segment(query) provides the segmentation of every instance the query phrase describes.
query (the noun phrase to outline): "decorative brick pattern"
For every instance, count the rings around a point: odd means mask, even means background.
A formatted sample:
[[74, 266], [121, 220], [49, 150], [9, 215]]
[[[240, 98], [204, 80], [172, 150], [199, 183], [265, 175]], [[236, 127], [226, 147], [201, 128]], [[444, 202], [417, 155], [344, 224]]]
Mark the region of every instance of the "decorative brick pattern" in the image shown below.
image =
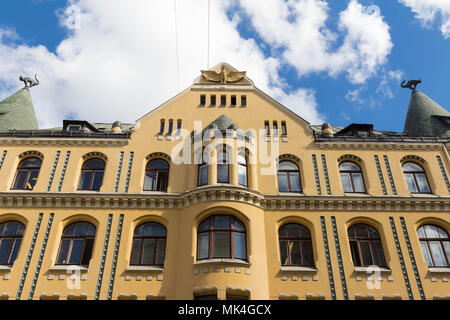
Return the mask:
[[100, 263], [100, 267], [97, 282], [94, 299], [97, 300], [99, 299], [103, 276], [106, 257], [109, 241], [111, 226], [113, 215], [114, 214], [109, 214], [108, 217], [106, 228], [104, 241], [101, 260]]
[[59, 161], [61, 151], [58, 150], [56, 153], [53, 165], [51, 171], [48, 184], [47, 187], [47, 192], [50, 192], [52, 183], [54, 178], [55, 173], [57, 166], [57, 165]]
[[337, 254], [339, 270], [340, 274], [341, 283], [343, 292], [344, 300], [348, 300], [349, 299], [346, 281], [344, 269], [342, 256], [341, 253], [340, 244], [339, 240], [337, 227], [336, 220], [334, 216], [332, 216], [331, 219], [332, 223], [333, 233], [335, 241], [335, 245]]
[[312, 158], [315, 178], [317, 191], [318, 195], [322, 195], [320, 182], [319, 176], [317, 162], [316, 155], [314, 154], [313, 153]]
[[[118, 227], [117, 231], [113, 257], [111, 270], [109, 283], [107, 297], [108, 300], [111, 300], [113, 291], [115, 277], [118, 258], [122, 229], [123, 226], [124, 214], [120, 214], [119, 219]], [[149, 280], [147, 276], [147, 281], [150, 281]], [[151, 277], [150, 280], [151, 282]]]
[[331, 297], [334, 300], [336, 300], [336, 293], [335, 289], [333, 273], [330, 254], [329, 249], [326, 227], [324, 215], [320, 217], [321, 221], [322, 232], [323, 238], [324, 246], [327, 265], [328, 275], [330, 287]]
[[388, 194], [387, 191], [381, 168], [381, 167], [378, 155], [374, 155], [375, 162], [376, 164], [377, 170], [379, 177], [382, 189], [384, 195], [386, 195]]

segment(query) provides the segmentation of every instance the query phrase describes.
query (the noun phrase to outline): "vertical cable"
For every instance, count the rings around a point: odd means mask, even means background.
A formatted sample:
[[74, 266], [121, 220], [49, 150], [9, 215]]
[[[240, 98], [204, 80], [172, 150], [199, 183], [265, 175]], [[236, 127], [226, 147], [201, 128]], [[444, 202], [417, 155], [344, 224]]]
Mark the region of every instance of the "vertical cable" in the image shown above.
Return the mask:
[[209, 69], [209, 65], [210, 43], [210, 0], [208, 0], [208, 14], [207, 12], [208, 18], [208, 24], [207, 28], [208, 32], [207, 33], [207, 69]]
[[177, 74], [177, 78], [178, 90], [180, 90], [180, 82], [179, 63], [179, 59], [178, 40], [178, 36], [177, 17], [177, 5], [176, 0], [174, 0], [174, 6], [175, 24], [175, 30], [176, 48], [176, 56]]

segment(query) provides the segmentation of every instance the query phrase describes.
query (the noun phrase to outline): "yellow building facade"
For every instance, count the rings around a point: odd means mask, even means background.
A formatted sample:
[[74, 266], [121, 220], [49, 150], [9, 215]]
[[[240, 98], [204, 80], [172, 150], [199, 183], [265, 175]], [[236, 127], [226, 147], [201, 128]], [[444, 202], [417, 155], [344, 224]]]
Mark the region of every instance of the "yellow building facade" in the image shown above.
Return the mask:
[[[426, 136], [378, 131], [368, 124], [352, 124], [347, 127], [313, 126], [254, 86], [251, 80], [224, 62], [197, 77], [192, 86], [131, 124], [91, 124], [84, 121], [65, 120], [62, 128], [6, 130], [0, 133], [0, 290], [1, 299], [113, 299], [307, 299], [405, 299], [450, 299], [450, 253], [450, 161], [448, 151], [450, 130]], [[409, 109], [434, 108], [426, 96], [414, 88]], [[448, 112], [429, 116], [448, 126]], [[28, 97], [30, 89], [25, 87], [20, 94]]]

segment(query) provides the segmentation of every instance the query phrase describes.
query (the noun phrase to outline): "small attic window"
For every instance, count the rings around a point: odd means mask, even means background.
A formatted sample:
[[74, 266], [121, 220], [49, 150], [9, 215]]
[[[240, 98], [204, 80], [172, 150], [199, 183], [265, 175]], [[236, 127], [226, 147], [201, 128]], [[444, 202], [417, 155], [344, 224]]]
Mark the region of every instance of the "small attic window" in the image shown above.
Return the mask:
[[357, 133], [357, 135], [364, 137], [367, 137], [369, 134], [369, 132], [365, 130], [358, 130]]
[[67, 131], [70, 132], [80, 132], [82, 127], [81, 125], [68, 125], [67, 127]]

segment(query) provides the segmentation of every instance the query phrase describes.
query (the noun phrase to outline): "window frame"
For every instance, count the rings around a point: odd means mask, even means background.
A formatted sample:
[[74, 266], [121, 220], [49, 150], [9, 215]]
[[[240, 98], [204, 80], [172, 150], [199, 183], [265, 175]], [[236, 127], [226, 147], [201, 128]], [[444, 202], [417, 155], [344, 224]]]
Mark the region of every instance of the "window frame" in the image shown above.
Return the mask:
[[[364, 176], [362, 169], [360, 165], [352, 161], [346, 160], [345, 160], [339, 163], [339, 174], [341, 181], [341, 186], [345, 194], [346, 193], [367, 193], [367, 189], [365, 185]], [[364, 189], [364, 191], [363, 192], [359, 191], [355, 191], [355, 187], [353, 175], [358, 173], [361, 174], [362, 185]], [[350, 182], [352, 190], [353, 191], [346, 191], [342, 182], [342, 178], [341, 173], [348, 174], [350, 178]], [[355, 165], [360, 169], [358, 170], [343, 170], [341, 169], [341, 165], [345, 163], [351, 163]]]
[[[16, 169], [16, 171], [11, 190], [18, 190], [33, 191], [39, 177], [41, 166], [42, 168], [42, 164], [43, 160], [40, 157], [36, 156], [32, 156], [21, 159]], [[40, 166], [38, 167], [22, 167], [22, 164], [26, 161], [31, 159], [36, 159], [40, 160]], [[26, 177], [23, 184], [20, 188], [16, 186], [17, 180], [19, 173], [19, 172], [23, 172], [24, 170], [26, 173]], [[31, 189], [27, 189], [27, 185], [29, 184], [30, 177], [32, 173], [32, 172], [36, 172], [37, 170], [37, 175], [35, 179], [36, 181], [34, 185], [33, 185]]]
[[[245, 151], [240, 151], [239, 153], [238, 151], [237, 162], [237, 168], [238, 180], [238, 184], [242, 186], [247, 187], [249, 186], [249, 173], [248, 168], [249, 170], [248, 161], [248, 153]], [[240, 167], [244, 167], [245, 169], [246, 180], [245, 184], [241, 184], [239, 181], [239, 169]], [[245, 159], [245, 163], [241, 163], [239, 157], [242, 153]]]
[[[352, 259], [353, 263], [355, 267], [368, 267], [372, 265], [376, 265], [383, 268], [388, 268], [384, 251], [384, 247], [381, 238], [380, 234], [377, 229], [368, 224], [362, 223], [357, 223], [350, 226], [347, 230], [347, 234], [349, 241], [349, 246]], [[371, 256], [372, 264], [366, 265], [363, 259], [363, 251], [361, 247], [361, 242], [368, 242], [369, 248], [369, 252]], [[382, 258], [383, 259], [382, 264], [376, 264], [375, 254], [373, 245], [376, 241], [379, 243], [381, 248]], [[368, 237], [362, 237], [356, 235], [356, 226], [363, 226], [367, 229]], [[356, 243], [356, 246], [358, 254], [359, 266], [356, 262], [353, 253], [352, 242]], [[374, 230], [378, 237], [369, 237], [370, 229]], [[353, 228], [355, 236], [350, 236], [349, 233]]]
[[[209, 183], [209, 165], [207, 161], [205, 161], [203, 154], [202, 154], [201, 158], [202, 162], [198, 164], [197, 177], [197, 186], [201, 186], [208, 185]], [[201, 176], [200, 173], [202, 168], [203, 168], [206, 167], [206, 182], [201, 184], [200, 181]]]
[[[230, 162], [228, 150], [225, 148], [221, 148], [223, 149], [219, 149], [217, 153], [217, 183], [222, 183], [229, 184], [230, 182]], [[219, 178], [219, 166], [227, 166], [227, 180], [225, 181], [220, 181]], [[219, 162], [219, 156], [220, 152], [222, 152], [226, 154], [226, 161], [225, 163]]]
[[[424, 167], [421, 165], [413, 161], [406, 161], [402, 163], [402, 170], [403, 174], [408, 190], [413, 194], [432, 194], [431, 186], [430, 185], [427, 174]], [[430, 190], [429, 192], [425, 192], [421, 191], [419, 185], [418, 181], [416, 177], [417, 174], [423, 174], [427, 183], [428, 189]], [[419, 192], [414, 192], [410, 190], [406, 179], [406, 174], [411, 175], [412, 175], [415, 186], [418, 191]], [[411, 163], [416, 165], [421, 168], [422, 171], [404, 171], [403, 166], [408, 163]]]
[[[301, 224], [297, 223], [286, 223], [279, 227], [278, 232], [278, 241], [280, 253], [280, 259], [281, 257], [281, 241], [287, 241], [287, 251], [288, 263], [286, 264], [281, 261], [281, 265], [284, 266], [310, 267], [315, 267], [314, 260], [314, 251], [310, 229], [305, 226]], [[308, 233], [310, 237], [306, 237], [282, 236], [280, 234], [282, 229], [290, 225], [294, 225], [305, 229]], [[289, 244], [291, 241], [300, 242], [300, 250], [301, 254], [300, 256], [301, 260], [301, 264], [296, 264], [292, 263], [291, 258], [291, 249], [289, 248]], [[309, 241], [311, 245], [312, 261], [311, 265], [304, 263], [304, 259], [305, 255], [304, 252], [304, 248], [305, 242], [307, 242]]]
[[[150, 191], [167, 192], [169, 184], [170, 172], [170, 164], [166, 159], [157, 157], [156, 158], [152, 158], [148, 160], [145, 167], [143, 191]], [[147, 176], [147, 172], [155, 172], [157, 173], [155, 185], [155, 189], [145, 189]], [[152, 161], [156, 161], [154, 160], [161, 160], [167, 163], [168, 168], [166, 169], [156, 169], [148, 168], [148, 167]], [[159, 180], [159, 173], [161, 172], [167, 172], [167, 178], [166, 185], [165, 190], [158, 190]]]
[[[131, 254], [130, 257], [130, 266], [153, 266], [162, 267], [164, 266], [166, 250], [167, 246], [167, 228], [163, 225], [159, 223], [155, 222], [144, 222], [137, 226], [136, 227], [133, 234]], [[143, 235], [136, 235], [135, 233], [138, 228], [142, 227], [148, 224], [153, 224], [161, 226], [165, 230], [165, 235], [163, 236], [149, 235], [151, 236]], [[144, 240], [155, 240], [155, 248], [152, 261], [154, 263], [148, 264], [142, 263], [142, 259], [144, 243]], [[132, 258], [135, 238], [141, 240], [139, 251], [139, 263], [132, 263]], [[162, 259], [163, 263], [161, 264], [157, 264], [158, 248], [158, 244], [160, 240], [164, 240], [165, 244], [164, 245], [164, 254]]]
[[[22, 222], [14, 220], [9, 220], [0, 222], [0, 226], [5, 225], [9, 223], [18, 223], [17, 228], [15, 234], [4, 234], [3, 231], [0, 234], [0, 249], [3, 242], [3, 240], [11, 239], [12, 240], [7, 253], [5, 263], [0, 263], [0, 266], [12, 266], [17, 258], [21, 248], [26, 227]], [[18, 247], [16, 255], [12, 257], [13, 250], [16, 246], [16, 242], [20, 239], [19, 247]]]
[[[430, 255], [431, 261], [433, 265], [431, 267], [427, 262], [428, 267], [435, 268], [433, 267], [440, 268], [450, 268], [450, 256], [447, 256], [447, 255], [445, 247], [443, 243], [446, 242], [450, 242], [450, 237], [448, 231], [443, 228], [437, 225], [433, 224], [422, 224], [417, 230], [419, 240], [421, 248], [422, 242], [425, 242], [427, 246], [428, 251]], [[435, 228], [443, 230], [446, 234], [447, 238], [421, 238], [419, 235], [419, 231], [420, 229], [425, 227], [426, 226], [434, 226]], [[440, 246], [441, 247], [446, 264], [446, 266], [437, 266], [434, 259], [433, 252], [429, 244], [430, 241], [439, 242]], [[424, 233], [426, 237], [427, 235], [424, 228], [423, 234]], [[422, 248], [422, 253], [425, 259], [425, 255]]]
[[[244, 223], [239, 219], [232, 215], [224, 214], [214, 214], [216, 215], [211, 215], [200, 221], [200, 222], [197, 226], [197, 233], [196, 260], [198, 261], [216, 259], [235, 259], [244, 261], [248, 262], [248, 258], [247, 229]], [[230, 246], [228, 255], [224, 257], [215, 257], [214, 249], [215, 245], [215, 239], [214, 234], [217, 232], [229, 232], [229, 244]], [[236, 233], [244, 235], [245, 243], [245, 257], [244, 259], [236, 257], [235, 247], [236, 243]], [[199, 240], [201, 234], [208, 234], [208, 252], [207, 257], [203, 258], [199, 258]], [[230, 220], [230, 224], [229, 228], [214, 228], [214, 217], [220, 217], [218, 216], [228, 217]], [[209, 221], [208, 229], [201, 231], [199, 230], [199, 226], [206, 221]], [[242, 231], [236, 229], [235, 225], [235, 221], [239, 222], [243, 226], [244, 230]]]
[[[277, 176], [278, 192], [279, 192], [302, 193], [303, 191], [302, 182], [299, 165], [295, 162], [290, 160], [285, 159], [278, 161], [277, 170]], [[286, 173], [288, 185], [288, 191], [280, 191], [278, 180], [278, 176], [280, 172]], [[300, 190], [298, 191], [292, 190], [290, 178], [290, 174], [288, 173], [292, 173], [294, 172], [298, 173], [298, 175]], [[283, 170], [278, 169], [279, 165], [283, 162], [289, 162], [293, 164], [297, 167], [297, 170], [291, 169], [281, 169]]]
[[[85, 160], [84, 161], [81, 167], [78, 185], [77, 190], [80, 191], [100, 191], [100, 190], [103, 185], [103, 181], [106, 168], [106, 163], [104, 159], [95, 157], [93, 158], [89, 158]], [[102, 182], [99, 189], [92, 189], [93, 185], [95, 174], [96, 173], [101, 171], [103, 171]], [[89, 162], [93, 160], [98, 160], [102, 161], [104, 165], [103, 168], [97, 168], [85, 169], [84, 166]], [[91, 175], [89, 183], [89, 188], [85, 189], [81, 189], [81, 184], [84, 172], [89, 172], [92, 174]]]
[[[92, 258], [95, 246], [95, 239], [97, 231], [97, 227], [93, 224], [87, 221], [77, 221], [67, 225], [63, 230], [61, 237], [57, 256], [56, 257], [55, 265], [60, 265], [64, 266], [71, 265], [85, 266], [88, 267], [89, 263]], [[76, 226], [76, 224], [86, 223], [94, 228], [94, 235], [64, 235], [65, 230], [74, 224], [74, 229]], [[74, 240], [80, 240], [81, 238], [83, 241], [83, 247], [80, 254], [80, 259], [79, 263], [69, 263], [71, 257], [73, 246]], [[65, 258], [66, 263], [57, 263], [60, 259], [61, 251], [64, 240], [69, 240], [69, 244], [67, 250]], [[87, 240], [92, 240], [92, 247], [90, 256], [88, 260], [89, 260], [88, 264], [82, 264], [85, 257], [84, 258], [85, 253]]]

